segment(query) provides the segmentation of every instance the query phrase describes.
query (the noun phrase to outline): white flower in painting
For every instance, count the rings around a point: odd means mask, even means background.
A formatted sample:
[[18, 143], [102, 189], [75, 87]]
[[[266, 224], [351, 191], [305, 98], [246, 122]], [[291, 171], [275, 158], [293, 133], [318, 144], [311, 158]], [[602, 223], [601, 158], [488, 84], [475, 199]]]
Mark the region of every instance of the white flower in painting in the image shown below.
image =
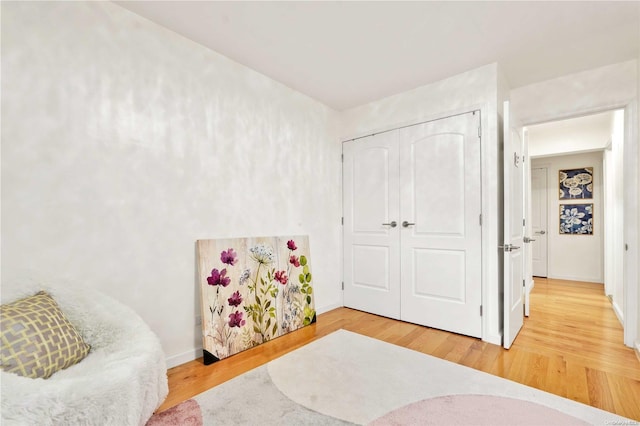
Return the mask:
[[591, 204], [585, 206], [585, 212], [590, 215], [594, 214], [593, 213], [593, 205]]
[[575, 178], [566, 178], [562, 183], [564, 187], [569, 188], [573, 188], [578, 186], [579, 184]]
[[563, 182], [568, 177], [566, 172], [561, 171], [560, 170], [559, 175], [560, 182]]
[[591, 234], [593, 231], [593, 227], [592, 218], [590, 218], [586, 221], [582, 221], [580, 231], [581, 234]]
[[583, 185], [588, 184], [592, 182], [592, 175], [588, 173], [580, 173], [573, 177], [573, 178], [579, 185]]
[[593, 183], [589, 183], [587, 186], [587, 190], [589, 193], [593, 193]]
[[564, 209], [564, 213], [560, 217], [562, 221], [570, 225], [577, 224], [581, 224], [582, 220], [586, 213], [579, 212], [577, 208], [574, 208], [568, 209]]
[[569, 194], [573, 196], [577, 196], [581, 194], [582, 193], [582, 189], [578, 187], [574, 187], [569, 189]]
[[562, 222], [560, 224], [560, 233], [565, 234], [571, 234], [572, 232], [572, 227], [570, 223]]
[[263, 244], [257, 244], [257, 245], [249, 249], [251, 256], [257, 263], [262, 264], [270, 264], [274, 262], [274, 257], [273, 248], [267, 245]]
[[564, 198], [564, 191], [561, 189], [559, 189], [559, 198]]

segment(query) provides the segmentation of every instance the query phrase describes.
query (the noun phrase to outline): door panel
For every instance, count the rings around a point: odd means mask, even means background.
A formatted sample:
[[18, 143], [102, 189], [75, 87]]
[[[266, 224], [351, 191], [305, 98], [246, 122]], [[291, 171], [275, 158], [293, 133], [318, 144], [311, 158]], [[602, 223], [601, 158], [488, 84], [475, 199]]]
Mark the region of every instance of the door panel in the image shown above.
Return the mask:
[[533, 238], [536, 240], [532, 242], [532, 255], [533, 275], [540, 277], [547, 277], [547, 210], [547, 168], [536, 168], [532, 170], [531, 186], [532, 188], [532, 203], [531, 201], [532, 213], [531, 219]]
[[[409, 177], [413, 190], [410, 200], [413, 204], [414, 212], [420, 212], [421, 220], [417, 222], [414, 228], [415, 235], [455, 235], [460, 236], [464, 235], [465, 189], [464, 157], [465, 141], [464, 135], [448, 133], [429, 136], [419, 140], [413, 141], [408, 158], [413, 175]], [[442, 210], [433, 208], [433, 206], [447, 206]], [[445, 180], [447, 191], [442, 189]]]
[[[414, 258], [413, 263], [415, 270], [413, 275], [415, 283], [415, 296], [429, 297], [434, 300], [440, 299], [446, 302], [452, 301], [461, 303], [465, 303], [466, 299], [465, 278], [465, 266], [466, 260], [464, 251], [424, 249], [413, 249]], [[440, 285], [444, 282], [449, 284], [446, 286]]]
[[481, 337], [481, 229], [479, 218], [481, 211], [479, 113], [470, 113], [400, 129], [400, 189], [401, 220], [406, 226], [401, 225], [401, 319], [407, 321], [477, 337]]
[[399, 220], [399, 172], [397, 132], [389, 132], [349, 142], [343, 144], [344, 163], [343, 172], [344, 238], [344, 302], [345, 306], [396, 319], [400, 318], [399, 257], [399, 226], [386, 225]]
[[504, 241], [503, 245], [504, 261], [503, 281], [504, 285], [504, 311], [503, 346], [508, 349], [522, 327], [524, 320], [524, 204], [524, 143], [522, 137], [522, 129], [513, 118], [507, 101], [504, 105], [504, 178]]

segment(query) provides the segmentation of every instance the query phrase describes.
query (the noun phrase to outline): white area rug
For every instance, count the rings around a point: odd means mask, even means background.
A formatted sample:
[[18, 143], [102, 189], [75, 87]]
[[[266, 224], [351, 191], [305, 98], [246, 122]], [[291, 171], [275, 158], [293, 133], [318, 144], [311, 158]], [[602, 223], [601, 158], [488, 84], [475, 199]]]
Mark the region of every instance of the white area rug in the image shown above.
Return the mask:
[[201, 409], [204, 425], [306, 425], [351, 424], [399, 425], [450, 424], [468, 425], [579, 424], [634, 424], [631, 420], [564, 398], [427, 355], [344, 330], [339, 330], [195, 397]]

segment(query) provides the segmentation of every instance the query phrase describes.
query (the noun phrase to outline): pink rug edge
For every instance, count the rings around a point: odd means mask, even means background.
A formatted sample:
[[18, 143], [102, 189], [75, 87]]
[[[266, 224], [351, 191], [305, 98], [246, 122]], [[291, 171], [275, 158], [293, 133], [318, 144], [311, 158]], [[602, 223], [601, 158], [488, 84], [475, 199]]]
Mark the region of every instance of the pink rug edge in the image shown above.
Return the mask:
[[199, 404], [194, 399], [189, 399], [175, 406], [161, 412], [155, 414], [150, 418], [146, 424], [146, 426], [203, 426], [202, 412]]

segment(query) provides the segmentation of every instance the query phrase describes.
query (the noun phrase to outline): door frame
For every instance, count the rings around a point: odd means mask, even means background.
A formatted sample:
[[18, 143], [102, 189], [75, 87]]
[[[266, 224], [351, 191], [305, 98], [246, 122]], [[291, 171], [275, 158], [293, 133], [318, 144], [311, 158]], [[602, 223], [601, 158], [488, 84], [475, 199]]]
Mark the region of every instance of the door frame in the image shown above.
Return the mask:
[[[640, 338], [638, 334], [638, 314], [639, 310], [638, 301], [639, 284], [638, 263], [631, 260], [639, 257], [638, 245], [640, 241], [639, 234], [639, 222], [637, 213], [639, 205], [640, 197], [638, 193], [640, 184], [638, 169], [640, 165], [638, 141], [638, 101], [634, 99], [629, 102], [614, 104], [603, 107], [596, 107], [578, 110], [568, 113], [560, 113], [550, 116], [546, 116], [544, 120], [535, 120], [523, 121], [523, 127], [580, 117], [620, 109], [624, 110], [624, 152], [623, 179], [628, 182], [635, 182], [635, 185], [625, 185], [624, 194], [624, 242], [628, 248], [623, 262], [624, 310], [624, 322], [623, 326], [624, 342], [626, 346], [633, 347]], [[530, 188], [530, 175], [528, 179]]]

